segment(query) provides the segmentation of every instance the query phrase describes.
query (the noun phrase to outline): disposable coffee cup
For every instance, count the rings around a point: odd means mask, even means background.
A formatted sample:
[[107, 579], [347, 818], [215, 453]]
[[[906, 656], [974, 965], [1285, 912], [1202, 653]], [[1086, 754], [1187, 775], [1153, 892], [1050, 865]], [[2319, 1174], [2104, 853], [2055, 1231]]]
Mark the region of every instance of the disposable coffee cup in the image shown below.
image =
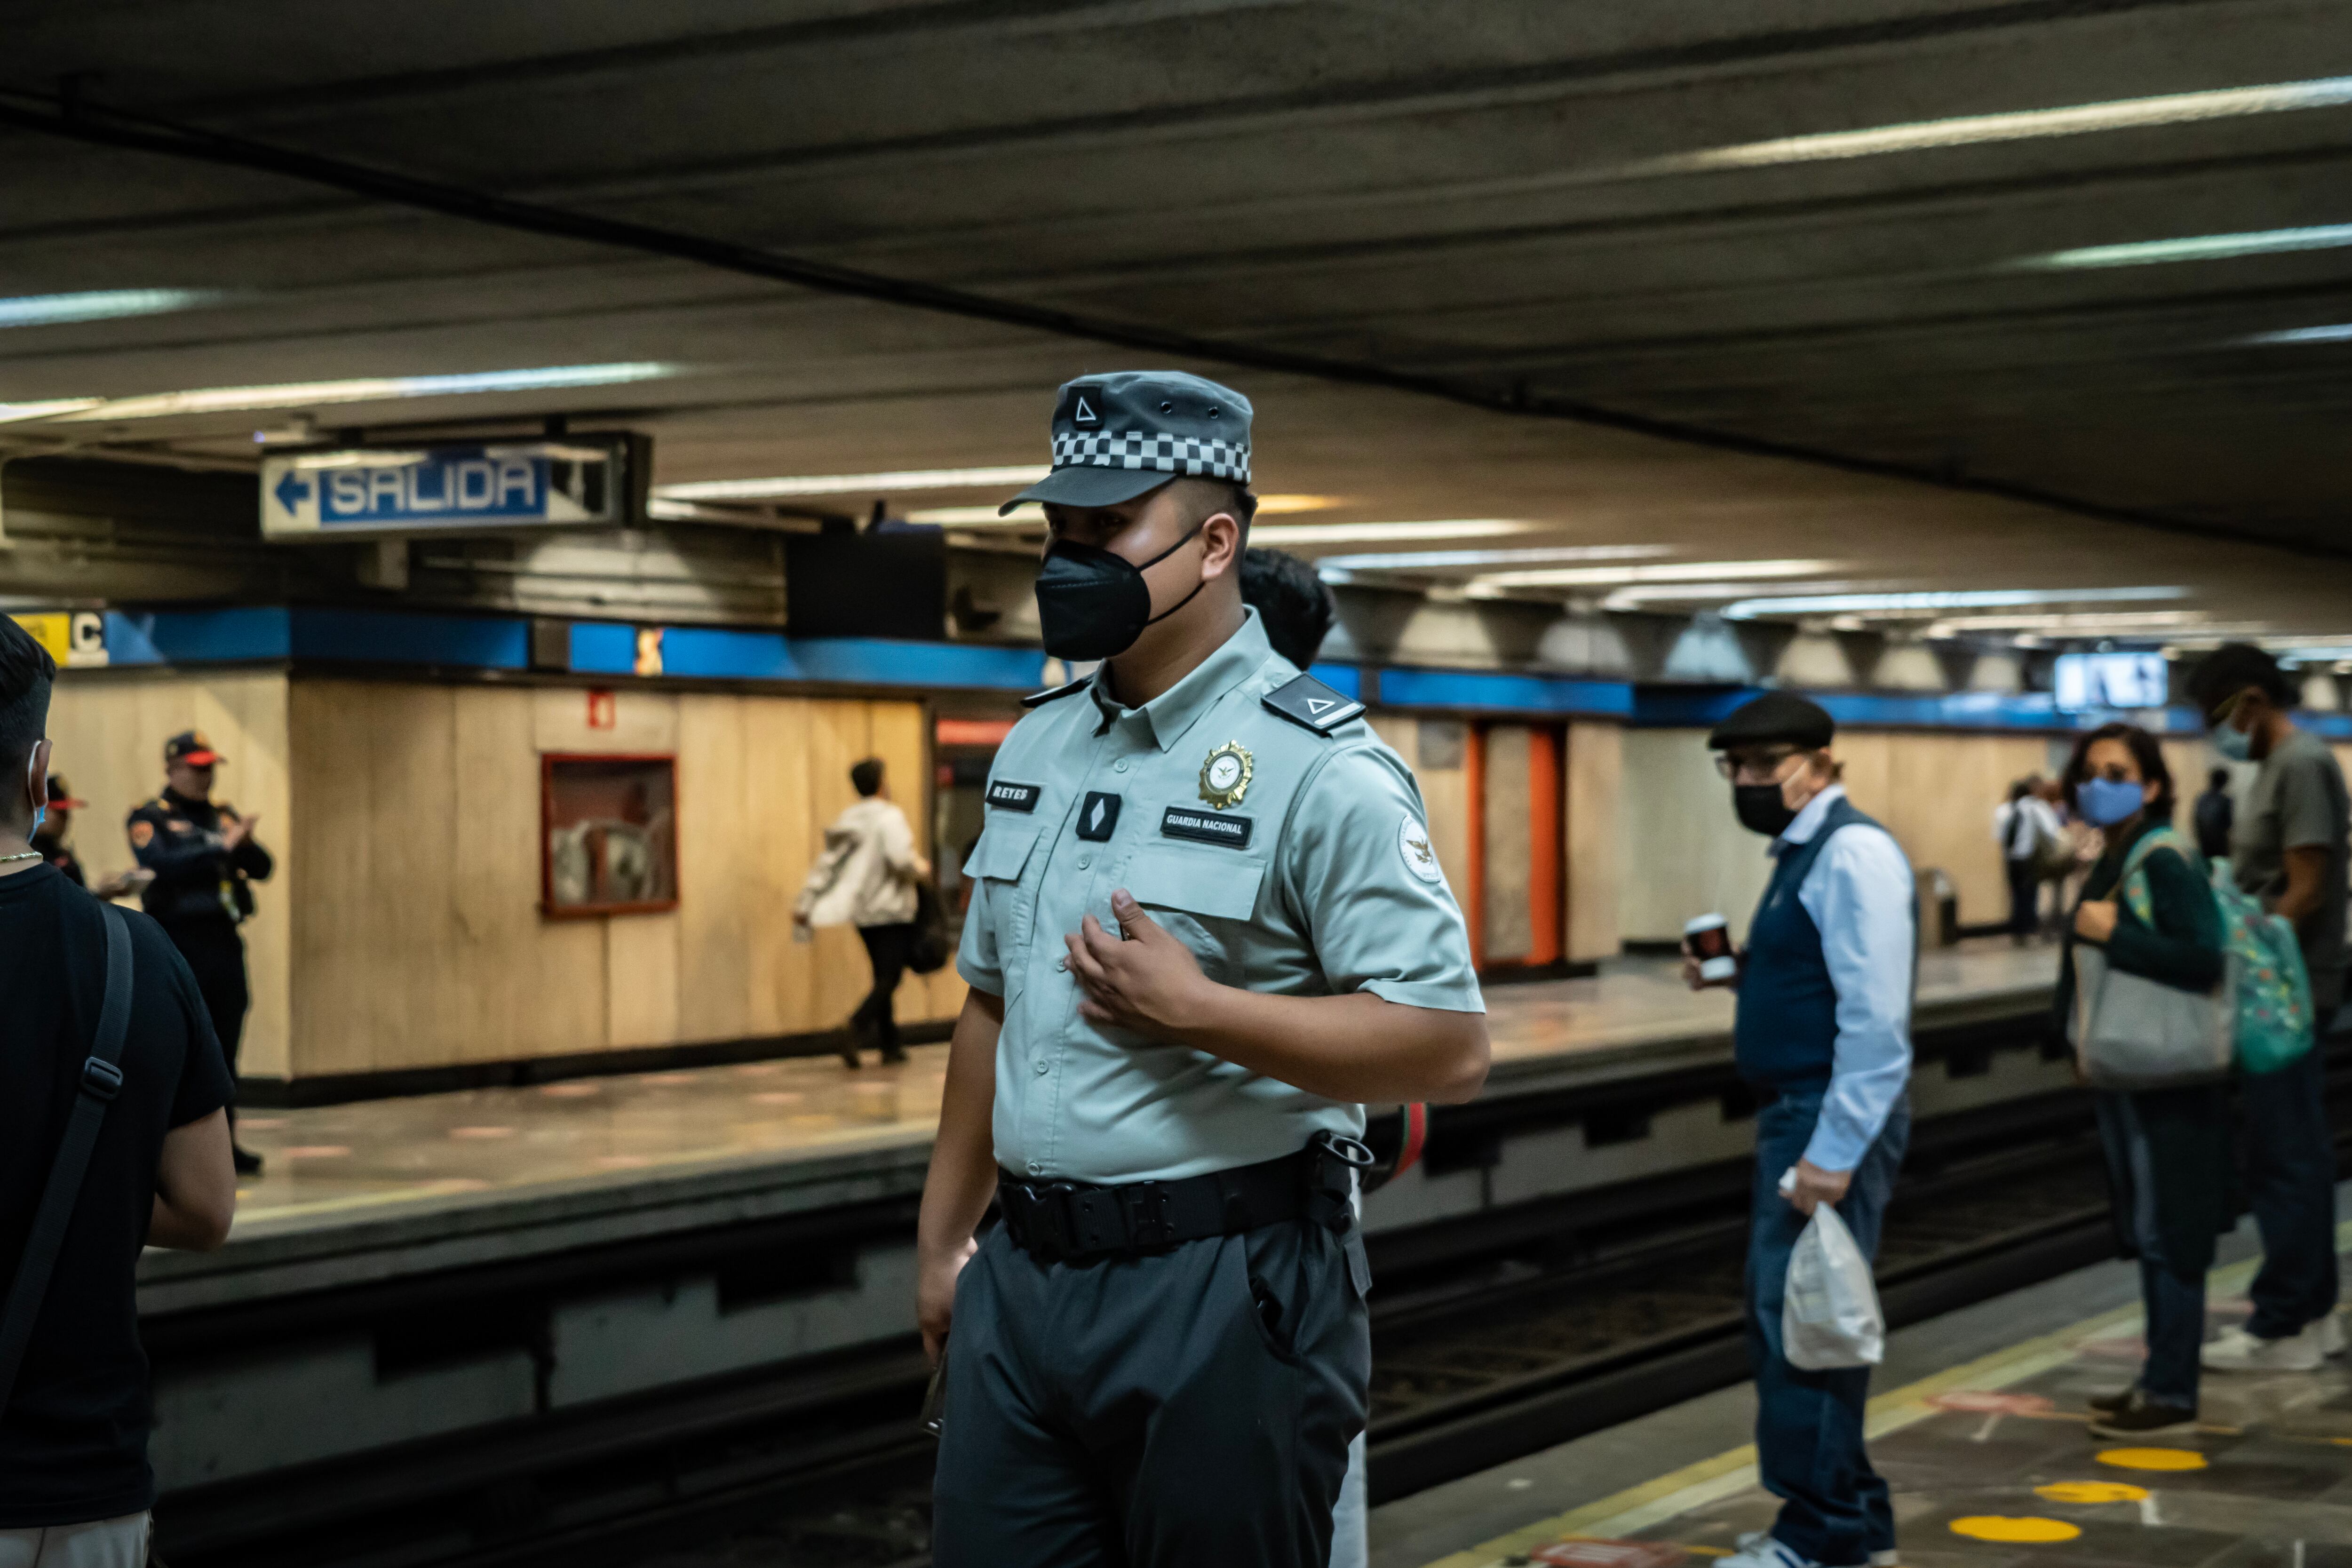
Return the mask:
[[1700, 977], [1706, 982], [1723, 982], [1734, 979], [1738, 973], [1738, 960], [1732, 950], [1726, 917], [1713, 912], [1686, 921], [1684, 935], [1685, 949], [1700, 961]]

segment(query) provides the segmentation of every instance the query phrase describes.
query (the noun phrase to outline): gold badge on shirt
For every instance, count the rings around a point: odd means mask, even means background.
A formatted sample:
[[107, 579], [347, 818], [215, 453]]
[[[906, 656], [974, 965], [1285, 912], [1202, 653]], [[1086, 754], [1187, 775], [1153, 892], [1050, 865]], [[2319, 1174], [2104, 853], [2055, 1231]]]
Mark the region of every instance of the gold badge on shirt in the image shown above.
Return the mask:
[[1211, 752], [1200, 769], [1199, 798], [1220, 810], [1240, 804], [1254, 776], [1254, 760], [1250, 752], [1236, 741], [1227, 742]]

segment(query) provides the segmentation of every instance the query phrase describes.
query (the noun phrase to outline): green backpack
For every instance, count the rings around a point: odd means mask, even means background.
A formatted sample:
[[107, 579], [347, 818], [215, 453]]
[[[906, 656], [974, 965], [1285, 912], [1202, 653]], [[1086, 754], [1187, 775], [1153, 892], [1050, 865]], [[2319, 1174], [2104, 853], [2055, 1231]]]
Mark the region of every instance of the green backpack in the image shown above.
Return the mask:
[[[2237, 888], [2228, 858], [2212, 861], [2209, 881], [2221, 918], [2228, 966], [2224, 982], [2234, 993], [2233, 1055], [2239, 1069], [2252, 1077], [2275, 1071], [2303, 1058], [2315, 1043], [2315, 1015], [2306, 969], [2292, 923], [2263, 910], [2259, 900]], [[2196, 849], [2168, 826], [2148, 833], [2134, 847], [2122, 877], [2122, 895], [2137, 917], [2153, 931], [2152, 899], [2142, 867], [2155, 848], [2171, 848], [2193, 867], [2200, 861]]]

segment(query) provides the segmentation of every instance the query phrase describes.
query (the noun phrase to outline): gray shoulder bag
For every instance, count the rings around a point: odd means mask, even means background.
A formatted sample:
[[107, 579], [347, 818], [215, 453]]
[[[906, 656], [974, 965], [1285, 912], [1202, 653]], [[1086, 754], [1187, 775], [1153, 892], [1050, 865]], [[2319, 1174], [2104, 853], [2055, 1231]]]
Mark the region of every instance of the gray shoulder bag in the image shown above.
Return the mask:
[[[2217, 1081], [2228, 1077], [2232, 1064], [2236, 1015], [2237, 960], [2231, 955], [2222, 983], [2207, 991], [2191, 991], [2115, 968], [2103, 950], [2079, 942], [2073, 949], [2077, 990], [2067, 1032], [2084, 1076], [2095, 1088], [2129, 1091]], [[2148, 854], [2158, 848], [2182, 849], [2170, 829], [2148, 834], [2135, 848], [2114, 895], [2120, 900], [2128, 897], [2127, 885]]]
[[28, 1237], [0, 1310], [0, 1413], [6, 1407], [66, 1235], [102, 1121], [124, 1079], [119, 1068], [132, 1002], [132, 962], [130, 929], [121, 910], [101, 901], [105, 932], [105, 994], [91, 1052], [81, 1065], [79, 1092], [43, 1190]]

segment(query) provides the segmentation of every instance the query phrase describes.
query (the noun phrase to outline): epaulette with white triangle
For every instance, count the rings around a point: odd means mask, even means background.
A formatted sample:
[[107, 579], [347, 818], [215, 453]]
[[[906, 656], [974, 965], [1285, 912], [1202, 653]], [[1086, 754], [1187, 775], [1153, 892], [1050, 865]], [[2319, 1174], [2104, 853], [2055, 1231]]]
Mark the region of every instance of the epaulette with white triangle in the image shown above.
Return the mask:
[[1262, 697], [1262, 703], [1267, 710], [1318, 734], [1327, 736], [1336, 728], [1364, 714], [1364, 703], [1348, 697], [1310, 676], [1302, 675]]
[[1030, 694], [1020, 699], [1021, 707], [1034, 710], [1054, 700], [1077, 693], [1087, 689], [1093, 679], [1091, 675], [1058, 687]]

